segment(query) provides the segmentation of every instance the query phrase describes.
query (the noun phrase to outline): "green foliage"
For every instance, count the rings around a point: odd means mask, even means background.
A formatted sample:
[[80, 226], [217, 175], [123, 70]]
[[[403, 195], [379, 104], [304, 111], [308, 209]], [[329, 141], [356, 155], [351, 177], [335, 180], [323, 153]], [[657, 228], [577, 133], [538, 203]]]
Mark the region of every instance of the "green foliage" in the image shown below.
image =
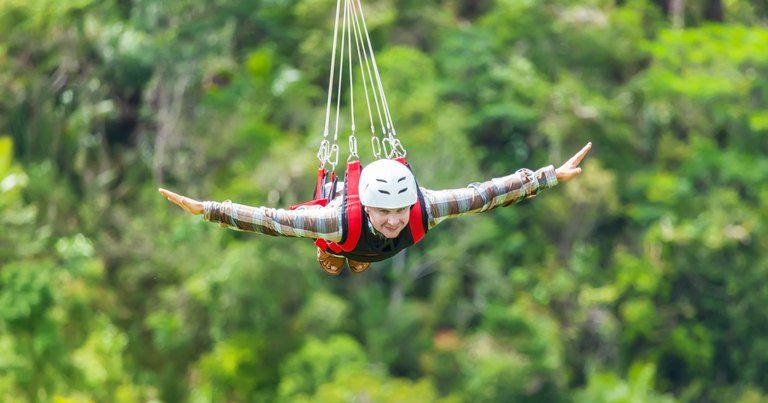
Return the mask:
[[332, 382], [323, 384], [315, 394], [308, 399], [297, 399], [296, 402], [305, 402], [322, 401], [326, 402], [339, 401], [359, 401], [363, 400], [389, 402], [409, 402], [440, 401], [445, 399], [439, 399], [430, 383], [426, 380], [414, 381], [402, 379], [393, 379], [383, 375], [378, 371], [358, 371], [353, 368], [338, 371]]
[[614, 373], [599, 373], [591, 374], [587, 386], [576, 394], [574, 401], [579, 402], [612, 403], [630, 403], [634, 402], [667, 403], [675, 401], [669, 396], [663, 395], [654, 391], [653, 384], [655, 373], [655, 367], [651, 364], [634, 364], [630, 369], [627, 380], [620, 379]]
[[33, 205], [24, 204], [21, 191], [29, 182], [29, 177], [13, 160], [13, 142], [10, 137], [0, 135], [0, 225], [5, 229], [0, 234], [0, 260], [8, 262], [12, 259], [32, 254], [40, 249], [42, 244], [46, 237], [44, 231], [32, 231], [27, 228], [34, 223], [37, 211]]
[[282, 375], [278, 390], [278, 395], [281, 400], [288, 401], [294, 401], [298, 399], [306, 399], [316, 393], [321, 386], [332, 381], [338, 371], [363, 372], [368, 364], [366, 355], [359, 344], [348, 336], [332, 336], [325, 343], [310, 337], [295, 354], [287, 358], [281, 369]]
[[218, 400], [234, 399], [256, 401], [266, 401], [271, 394], [263, 389], [274, 383], [275, 370], [269, 367], [275, 364], [266, 362], [268, 354], [266, 341], [244, 334], [238, 334], [231, 338], [217, 344], [213, 350], [202, 357], [198, 365], [199, 379], [192, 393], [193, 399]]
[[557, 324], [542, 312], [536, 312], [536, 308], [523, 300], [508, 308], [490, 306], [485, 310], [484, 327], [486, 331], [477, 334], [468, 340], [462, 364], [462, 372], [466, 375], [464, 388], [466, 401], [555, 401], [563, 399], [558, 390], [563, 386], [562, 350], [557, 339]]

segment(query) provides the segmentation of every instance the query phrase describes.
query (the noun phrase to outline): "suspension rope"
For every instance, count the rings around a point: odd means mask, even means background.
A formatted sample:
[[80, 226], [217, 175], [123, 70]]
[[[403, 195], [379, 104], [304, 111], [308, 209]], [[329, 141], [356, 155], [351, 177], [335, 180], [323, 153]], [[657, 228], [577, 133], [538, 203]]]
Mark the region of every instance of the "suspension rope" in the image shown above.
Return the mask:
[[384, 92], [383, 85], [380, 76], [378, 67], [373, 49], [372, 44], [362, 8], [361, 0], [356, 0], [360, 9], [361, 18], [364, 32], [366, 36], [366, 42], [368, 46], [371, 59], [374, 68], [373, 69], [375, 76], [378, 90], [381, 98], [386, 119], [386, 125], [387, 131], [394, 130], [393, 124]]
[[339, 18], [340, 6], [341, 0], [337, 0], [334, 29], [334, 34], [331, 59], [331, 66], [329, 76], [327, 103], [324, 128], [323, 135], [323, 139], [320, 145], [317, 155], [322, 167], [328, 162], [330, 156], [330, 145], [327, 139], [329, 132], [330, 115], [332, 95], [332, 90], [334, 82], [334, 78], [336, 54], [336, 47], [338, 34]]
[[348, 54], [350, 98], [350, 113], [351, 133], [349, 139], [349, 145], [350, 153], [348, 160], [353, 159], [351, 158], [360, 159], [357, 154], [356, 129], [354, 99], [354, 86], [353, 77], [354, 73], [352, 65], [353, 53], [351, 39], [352, 41], [352, 32], [353, 28], [351, 22], [353, 11], [353, 6], [351, 0], [345, 0], [347, 11], [347, 18], [345, 21], [345, 25], [347, 25], [347, 40]]
[[[357, 0], [359, 8], [364, 32], [365, 32], [367, 45], [368, 45], [378, 88], [381, 98], [384, 112], [386, 119], [386, 133], [387, 137], [381, 143], [387, 158], [398, 157], [403, 157], [407, 154], [404, 148], [400, 142], [396, 137], [396, 131], [392, 120], [390, 111], [384, 90], [375, 56], [372, 46], [369, 33], [362, 8], [361, 0]], [[389, 151], [387, 151], [387, 145], [389, 145]]]
[[345, 4], [344, 15], [342, 26], [341, 47], [340, 58], [339, 75], [339, 79], [337, 88], [336, 117], [334, 135], [333, 141], [335, 146], [337, 142], [339, 127], [339, 116], [340, 110], [341, 92], [343, 85], [343, 67], [345, 51], [345, 43], [344, 38], [346, 34], [347, 26], [346, 22], [347, 18], [347, 13], [348, 9], [346, 6], [346, 0], [345, 0]]
[[[341, 17], [341, 0], [337, 0], [331, 61], [323, 136], [317, 155], [323, 168], [326, 164], [331, 164], [331, 172], [335, 171], [339, 156], [338, 135], [341, 124], [340, 113], [345, 64], [349, 74], [349, 100], [351, 132], [349, 138], [350, 158], [359, 159], [357, 148], [354, 87], [353, 54], [356, 50], [360, 71], [360, 76], [363, 86], [371, 132], [371, 143], [374, 157], [378, 159], [383, 156], [387, 158], [406, 156], [406, 151], [396, 136], [396, 132], [366, 22], [361, 0], [344, 0], [344, 9]], [[333, 98], [334, 86], [336, 90], [335, 117], [333, 139], [329, 141], [331, 107]], [[377, 134], [371, 101], [371, 93], [374, 100], [378, 122], [381, 127], [381, 140]], [[355, 43], [353, 50], [352, 39], [353, 34]], [[337, 75], [337, 55], [338, 53], [338, 78]], [[339, 37], [339, 25], [341, 25], [341, 34]]]
[[[370, 124], [371, 136], [371, 140], [374, 158], [378, 160], [381, 156], [381, 144], [376, 132], [370, 100], [371, 96], [368, 90], [368, 82], [370, 80], [371, 88], [374, 89], [373, 76], [371, 71], [370, 62], [366, 48], [360, 44], [364, 42], [357, 13], [355, 13], [352, 26], [355, 34], [355, 41], [358, 58], [360, 61], [361, 67], [360, 71], [362, 79]], [[381, 108], [378, 101], [378, 96], [376, 91], [372, 91], [374, 100], [376, 106], [377, 114], [383, 133], [384, 129], [384, 125], [381, 113]]]

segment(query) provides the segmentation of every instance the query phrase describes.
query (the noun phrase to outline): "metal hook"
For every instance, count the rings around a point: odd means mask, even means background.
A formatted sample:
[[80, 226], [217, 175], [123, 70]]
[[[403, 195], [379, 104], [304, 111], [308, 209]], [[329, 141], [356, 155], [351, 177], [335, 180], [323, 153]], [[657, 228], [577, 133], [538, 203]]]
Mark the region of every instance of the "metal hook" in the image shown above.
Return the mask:
[[328, 141], [329, 140], [323, 140], [320, 144], [317, 154], [317, 158], [318, 158], [321, 164], [321, 166], [323, 166], [327, 163], [329, 156], [330, 148], [329, 150], [330, 145]]
[[349, 144], [350, 154], [348, 157], [347, 161], [348, 161], [354, 157], [354, 158], [359, 160], [357, 143], [355, 135], [354, 134], [349, 137]]
[[335, 168], [338, 163], [339, 155], [339, 148], [337, 144], [333, 144], [330, 149], [330, 151], [328, 155], [328, 162], [332, 167], [332, 172], [335, 171]]
[[393, 142], [393, 150], [397, 157], [404, 157], [408, 154], [407, 153], [404, 147], [401, 142], [397, 139], [395, 138]]
[[373, 152], [375, 159], [380, 159], [381, 155], [382, 147], [380, 139], [377, 137], [372, 137], [371, 140]]
[[387, 158], [391, 158], [391, 156], [394, 150], [394, 147], [391, 138], [385, 138], [381, 141], [382, 145], [382, 149], [385, 157]]

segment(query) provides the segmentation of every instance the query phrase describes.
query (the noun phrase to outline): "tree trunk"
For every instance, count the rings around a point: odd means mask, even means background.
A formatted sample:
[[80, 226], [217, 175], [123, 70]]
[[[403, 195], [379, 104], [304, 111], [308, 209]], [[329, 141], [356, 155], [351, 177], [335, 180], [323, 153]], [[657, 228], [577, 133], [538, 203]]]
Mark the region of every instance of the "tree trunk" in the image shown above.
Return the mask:
[[705, 7], [704, 14], [704, 18], [708, 21], [720, 22], [724, 22], [724, 11], [723, 7], [722, 0], [708, 0]]
[[683, 28], [685, 23], [684, 17], [685, 9], [685, 0], [670, 0], [669, 5], [669, 15], [671, 16], [672, 22], [673, 27], [678, 28]]

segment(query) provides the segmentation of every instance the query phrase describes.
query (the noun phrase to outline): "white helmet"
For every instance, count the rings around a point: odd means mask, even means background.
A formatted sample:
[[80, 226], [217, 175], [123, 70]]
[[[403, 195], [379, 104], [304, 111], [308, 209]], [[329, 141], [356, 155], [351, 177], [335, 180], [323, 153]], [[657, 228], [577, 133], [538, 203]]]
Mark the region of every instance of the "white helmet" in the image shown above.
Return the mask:
[[359, 196], [362, 205], [371, 207], [393, 209], [406, 207], [415, 204], [417, 199], [416, 181], [410, 169], [400, 162], [387, 159], [381, 159], [369, 164], [362, 170], [359, 182]]

